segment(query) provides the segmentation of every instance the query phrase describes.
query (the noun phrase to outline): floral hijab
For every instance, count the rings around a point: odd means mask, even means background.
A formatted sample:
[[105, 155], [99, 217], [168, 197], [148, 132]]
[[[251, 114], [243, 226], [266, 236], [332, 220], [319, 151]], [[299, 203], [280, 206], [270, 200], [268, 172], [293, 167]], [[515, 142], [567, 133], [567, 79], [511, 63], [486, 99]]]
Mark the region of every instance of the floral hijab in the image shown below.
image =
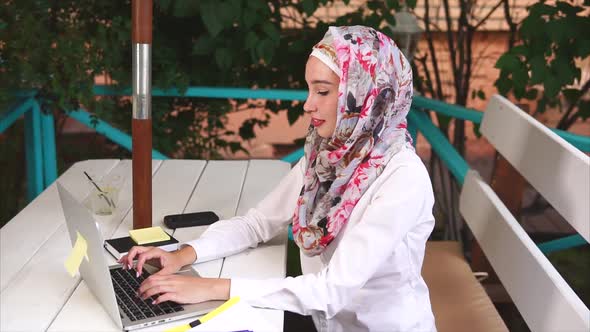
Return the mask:
[[384, 169], [391, 158], [406, 145], [411, 146], [411, 138], [407, 130], [406, 116], [410, 108], [412, 96], [412, 74], [411, 67], [394, 42], [387, 36], [371, 28], [360, 26], [330, 27], [322, 41], [315, 45], [311, 54], [327, 65], [340, 77], [336, 129], [331, 138], [327, 139], [320, 137], [312, 126], [309, 130], [304, 147], [307, 164], [303, 186], [293, 218], [293, 231], [295, 242], [308, 257], [322, 253], [348, 221], [357, 202]]

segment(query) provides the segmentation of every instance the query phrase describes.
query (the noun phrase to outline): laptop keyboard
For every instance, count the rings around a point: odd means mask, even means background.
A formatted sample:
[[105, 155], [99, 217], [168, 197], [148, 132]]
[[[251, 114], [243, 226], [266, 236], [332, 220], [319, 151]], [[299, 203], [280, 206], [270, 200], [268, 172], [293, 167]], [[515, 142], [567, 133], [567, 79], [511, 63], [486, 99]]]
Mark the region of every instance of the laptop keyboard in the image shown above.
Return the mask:
[[150, 274], [144, 269], [141, 276], [136, 277], [135, 270], [123, 270], [122, 268], [110, 269], [110, 271], [118, 305], [125, 313], [131, 321], [139, 320], [168, 314], [185, 310], [181, 305], [175, 302], [169, 301], [164, 302], [154, 306], [151, 301], [155, 300], [156, 296], [143, 300], [137, 294], [137, 290], [141, 284]]

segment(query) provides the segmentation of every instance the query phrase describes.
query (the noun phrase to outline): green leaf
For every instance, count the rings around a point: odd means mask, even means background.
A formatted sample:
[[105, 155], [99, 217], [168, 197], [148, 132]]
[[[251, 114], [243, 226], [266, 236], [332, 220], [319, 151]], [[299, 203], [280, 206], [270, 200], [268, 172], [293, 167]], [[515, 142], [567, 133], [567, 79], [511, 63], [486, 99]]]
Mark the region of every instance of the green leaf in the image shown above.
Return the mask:
[[259, 57], [263, 58], [267, 64], [272, 62], [272, 58], [274, 57], [275, 49], [275, 45], [272, 40], [268, 39], [262, 39], [258, 44], [256, 48], [257, 53]]
[[417, 4], [417, 0], [407, 0], [406, 3], [407, 7], [411, 9], [414, 9], [415, 8]]
[[569, 104], [576, 103], [578, 99], [579, 99], [581, 95], [581, 91], [578, 89], [572, 88], [568, 88], [570, 89], [564, 89], [562, 92], [564, 96]]
[[483, 90], [481, 90], [481, 89], [477, 91], [477, 97], [482, 100], [485, 100], [486, 98], [486, 96]]
[[544, 113], [546, 109], [547, 103], [547, 99], [544, 97], [540, 99], [537, 104], [537, 112], [542, 113]]
[[527, 85], [529, 78], [527, 70], [523, 67], [518, 68], [512, 72], [512, 78], [514, 83], [514, 87], [517, 88], [523, 88]]
[[193, 46], [193, 54], [198, 55], [203, 55], [210, 54], [212, 51], [214, 47], [214, 41], [210, 36], [206, 35], [201, 35], [203, 36], [199, 37]]
[[255, 49], [259, 39], [257, 35], [254, 31], [249, 31], [246, 36], [245, 41], [246, 50], [247, 49]]
[[573, 6], [570, 4], [564, 1], [557, 1], [556, 4], [556, 8], [562, 12], [568, 15], [575, 15], [580, 12], [584, 10], [583, 8], [577, 6]]
[[554, 78], [548, 77], [544, 82], [545, 91], [545, 95], [550, 98], [552, 98], [556, 96], [559, 91], [560, 87], [558, 80]]
[[477, 138], [481, 138], [482, 136], [482, 134], [480, 130], [481, 124], [477, 123], [474, 123], [473, 126], [473, 132]]
[[255, 9], [256, 10], [260, 9], [264, 9], [265, 5], [266, 7], [267, 5], [266, 1], [262, 0], [248, 0], [246, 2], [249, 8]]
[[302, 6], [305, 13], [308, 17], [313, 15], [317, 8], [317, 5], [314, 0], [302, 0], [301, 3]]
[[576, 34], [575, 27], [571, 25], [570, 21], [563, 19], [556, 19], [545, 23], [545, 28], [550, 39], [555, 42], [559, 44], [564, 42], [568, 40], [572, 36]]
[[538, 94], [538, 90], [534, 88], [531, 88], [526, 91], [524, 95], [524, 98], [530, 100], [534, 100], [536, 99]]
[[495, 65], [495, 68], [511, 72], [515, 70], [521, 66], [521, 62], [516, 55], [509, 53], [504, 53], [498, 60]]
[[566, 57], [562, 56], [558, 56], [552, 61], [551, 66], [551, 70], [555, 75], [559, 85], [564, 85], [573, 83], [575, 76], [575, 65], [569, 61]]
[[576, 51], [577, 55], [581, 57], [581, 58], [585, 58], [590, 55], [590, 39], [577, 39]]
[[524, 45], [517, 45], [510, 50], [510, 54], [511, 53], [518, 55], [521, 55], [525, 56], [529, 54], [529, 48]]
[[545, 31], [545, 27], [546, 21], [538, 16], [529, 16], [523, 20], [520, 26], [519, 32], [524, 39], [533, 38], [537, 37], [542, 38], [546, 32]]
[[230, 68], [232, 64], [232, 51], [228, 48], [220, 48], [215, 51], [215, 60], [218, 66], [222, 69], [226, 70]]
[[292, 109], [288, 109], [287, 114], [289, 125], [293, 125], [302, 114], [300, 110], [294, 108]]
[[590, 100], [581, 100], [578, 104], [578, 113], [581, 119], [585, 120], [589, 118], [590, 118]]
[[542, 83], [547, 75], [548, 71], [546, 61], [543, 55], [536, 55], [529, 61], [531, 74], [530, 84], [532, 85]]
[[242, 125], [239, 130], [240, 137], [245, 140], [247, 140], [251, 139], [255, 137], [254, 130], [254, 122], [250, 119], [245, 121]]
[[200, 7], [201, 9], [200, 14], [201, 18], [207, 29], [209, 33], [212, 37], [216, 37], [223, 29], [223, 24], [219, 17], [217, 16], [218, 10], [214, 2], [208, 2], [202, 1]]
[[278, 30], [271, 22], [267, 21], [262, 25], [262, 29], [267, 35], [269, 37], [276, 43], [279, 43], [280, 39], [280, 34]]
[[196, 15], [199, 11], [199, 2], [191, 0], [175, 0], [172, 5], [173, 5], [172, 10], [172, 15], [176, 17], [190, 17]]
[[512, 89], [513, 85], [513, 84], [512, 80], [508, 77], [508, 73], [502, 72], [504, 73], [501, 73], [499, 78], [496, 80], [495, 85], [497, 87], [500, 94], [505, 95]]
[[242, 18], [246, 29], [249, 29], [257, 23], [259, 19], [259, 15], [258, 14], [255, 10], [247, 9], [243, 12], [243, 16]]

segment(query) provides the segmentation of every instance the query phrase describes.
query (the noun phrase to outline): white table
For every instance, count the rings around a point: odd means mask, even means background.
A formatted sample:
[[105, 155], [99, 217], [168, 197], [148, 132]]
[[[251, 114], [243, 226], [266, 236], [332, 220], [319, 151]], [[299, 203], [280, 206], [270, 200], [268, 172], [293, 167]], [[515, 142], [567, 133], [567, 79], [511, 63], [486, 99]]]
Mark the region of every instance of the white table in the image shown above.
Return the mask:
[[[54, 183], [42, 193], [0, 230], [0, 331], [114, 331], [118, 329], [78, 275], [75, 279], [68, 275], [63, 265], [71, 247], [57, 190]], [[223, 219], [242, 214], [252, 207], [270, 191], [290, 169], [289, 163], [275, 160], [224, 161], [179, 160], [153, 160], [153, 224], [163, 226], [162, 221], [164, 215], [207, 210], [212, 210]], [[87, 160], [75, 164], [59, 177], [58, 181], [81, 201], [89, 194], [90, 190], [82, 171], [87, 171], [99, 178], [120, 175], [127, 179], [120, 193], [118, 209], [112, 216], [96, 217], [105, 238], [125, 236], [132, 225], [132, 205], [131, 160]], [[240, 277], [261, 278], [284, 277], [286, 273], [286, 252], [287, 236], [286, 231], [267, 243], [233, 256], [192, 266], [202, 277]], [[181, 242], [199, 237], [207, 226], [203, 226], [178, 229], [172, 234]], [[257, 309], [280, 332], [283, 327], [283, 311]], [[180, 324], [175, 322], [151, 330], [160, 330]], [[115, 260], [104, 251], [113, 264]]]

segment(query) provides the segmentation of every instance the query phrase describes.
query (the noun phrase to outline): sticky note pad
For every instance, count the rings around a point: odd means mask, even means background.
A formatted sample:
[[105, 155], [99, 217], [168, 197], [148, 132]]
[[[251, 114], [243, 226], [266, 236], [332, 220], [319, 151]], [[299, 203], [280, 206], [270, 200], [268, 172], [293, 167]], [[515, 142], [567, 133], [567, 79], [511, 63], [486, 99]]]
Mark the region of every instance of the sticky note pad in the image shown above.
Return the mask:
[[87, 250], [88, 246], [86, 241], [84, 237], [77, 231], [77, 238], [75, 243], [69, 255], [64, 264], [69, 274], [74, 277], [78, 271], [84, 257], [88, 261], [89, 259], [87, 255]]
[[134, 240], [134, 242], [140, 245], [144, 244], [149, 243], [164, 241], [170, 240], [170, 236], [166, 233], [165, 233], [161, 227], [157, 226], [157, 227], [144, 228], [135, 230], [129, 230], [130, 237]]
[[164, 331], [165, 332], [184, 332], [190, 330], [192, 327], [188, 324], [184, 324], [186, 325], [182, 325], [170, 328]]

